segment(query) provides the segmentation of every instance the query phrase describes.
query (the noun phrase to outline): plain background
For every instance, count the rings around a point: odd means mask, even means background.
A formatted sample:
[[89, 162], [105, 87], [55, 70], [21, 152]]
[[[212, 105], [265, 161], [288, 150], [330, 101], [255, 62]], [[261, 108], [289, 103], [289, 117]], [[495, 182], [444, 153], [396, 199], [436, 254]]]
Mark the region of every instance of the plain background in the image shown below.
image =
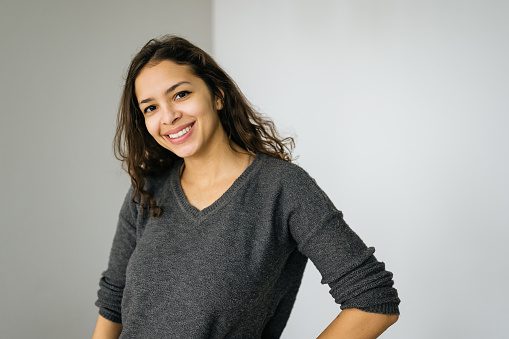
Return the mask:
[[[119, 208], [128, 186], [128, 179], [113, 156], [111, 146], [123, 76], [131, 58], [148, 39], [167, 33], [181, 34], [209, 52], [238, 83], [249, 99], [263, 112], [273, 118], [284, 133], [296, 136], [298, 163], [308, 171], [344, 213], [347, 221], [393, 272], [402, 303], [400, 321], [381, 338], [503, 338], [509, 300], [508, 281], [509, 132], [509, 20], [509, 5], [504, 1], [300, 1], [86, 1], [2, 1], [0, 11], [0, 66], [2, 118], [0, 126], [1, 229], [0, 246], [0, 338], [89, 338], [98, 315], [94, 304], [100, 275], [106, 266]], [[308, 265], [297, 301], [283, 338], [314, 338], [339, 312], [313, 265]]]

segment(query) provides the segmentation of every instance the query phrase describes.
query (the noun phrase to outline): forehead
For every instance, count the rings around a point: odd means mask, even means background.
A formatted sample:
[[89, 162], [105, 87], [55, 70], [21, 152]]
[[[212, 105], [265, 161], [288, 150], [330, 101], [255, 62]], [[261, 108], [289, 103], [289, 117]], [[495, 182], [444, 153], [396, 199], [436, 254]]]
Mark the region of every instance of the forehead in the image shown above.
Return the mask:
[[168, 60], [164, 60], [154, 65], [148, 63], [140, 72], [135, 81], [135, 93], [138, 98], [145, 93], [160, 90], [164, 90], [176, 83], [183, 81], [187, 81], [197, 85], [202, 82], [200, 78], [194, 76], [186, 65], [180, 65]]

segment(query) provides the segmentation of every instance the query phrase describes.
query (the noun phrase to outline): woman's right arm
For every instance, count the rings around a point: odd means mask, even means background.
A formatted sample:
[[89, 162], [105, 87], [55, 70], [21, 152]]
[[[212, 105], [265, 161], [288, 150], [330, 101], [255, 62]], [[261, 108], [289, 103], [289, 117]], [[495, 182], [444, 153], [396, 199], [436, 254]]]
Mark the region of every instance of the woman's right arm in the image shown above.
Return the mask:
[[121, 306], [126, 279], [126, 269], [130, 258], [136, 246], [137, 220], [137, 209], [135, 204], [132, 200], [133, 188], [131, 187], [126, 196], [120, 212], [117, 227], [109, 257], [108, 268], [103, 274], [99, 282], [98, 298], [95, 304], [99, 307], [99, 315], [94, 333], [93, 338], [118, 338], [123, 328], [122, 321]]
[[122, 330], [122, 325], [111, 321], [106, 319], [99, 314], [97, 321], [95, 329], [93, 334], [92, 339], [118, 339], [120, 334]]

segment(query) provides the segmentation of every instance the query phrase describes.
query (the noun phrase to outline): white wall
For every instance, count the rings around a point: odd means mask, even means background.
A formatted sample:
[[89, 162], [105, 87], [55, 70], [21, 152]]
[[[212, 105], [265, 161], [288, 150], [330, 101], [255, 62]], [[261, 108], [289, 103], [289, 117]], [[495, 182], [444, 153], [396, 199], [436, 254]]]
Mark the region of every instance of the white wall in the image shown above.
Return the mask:
[[[276, 120], [284, 131], [297, 135], [298, 163], [309, 171], [344, 213], [347, 221], [367, 243], [377, 248], [377, 255], [395, 275], [395, 283], [402, 300], [400, 321], [382, 337], [391, 338], [501, 338], [509, 313], [506, 303], [509, 299], [508, 279], [509, 195], [509, 159], [508, 155], [509, 135], [509, 44], [509, 3], [501, 1], [329, 1], [321, 0], [249, 1], [215, 0], [213, 7], [213, 45], [215, 57], [238, 83], [253, 103]], [[336, 315], [338, 310], [315, 268], [308, 266], [303, 286], [283, 338], [310, 338], [316, 336]]]
[[209, 0], [168, 1], [102, 1], [37, 1], [2, 0], [0, 7], [0, 97], [1, 112], [0, 133], [0, 230], [0, 338], [90, 338], [97, 318], [96, 294], [101, 273], [106, 267], [119, 209], [128, 187], [128, 179], [113, 156], [112, 145], [117, 107], [124, 75], [131, 57], [151, 38], [167, 33], [181, 34], [207, 50], [211, 50], [211, 4]]

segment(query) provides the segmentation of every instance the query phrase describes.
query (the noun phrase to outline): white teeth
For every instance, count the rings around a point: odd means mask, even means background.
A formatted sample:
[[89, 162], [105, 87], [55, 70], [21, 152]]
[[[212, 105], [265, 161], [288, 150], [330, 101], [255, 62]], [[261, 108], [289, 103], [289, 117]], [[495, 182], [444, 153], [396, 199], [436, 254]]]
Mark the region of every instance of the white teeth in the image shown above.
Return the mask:
[[173, 134], [169, 134], [169, 137], [172, 139], [177, 138], [185, 134], [190, 131], [191, 127], [192, 126], [190, 126], [186, 127], [186, 128], [182, 130], [177, 133]]

